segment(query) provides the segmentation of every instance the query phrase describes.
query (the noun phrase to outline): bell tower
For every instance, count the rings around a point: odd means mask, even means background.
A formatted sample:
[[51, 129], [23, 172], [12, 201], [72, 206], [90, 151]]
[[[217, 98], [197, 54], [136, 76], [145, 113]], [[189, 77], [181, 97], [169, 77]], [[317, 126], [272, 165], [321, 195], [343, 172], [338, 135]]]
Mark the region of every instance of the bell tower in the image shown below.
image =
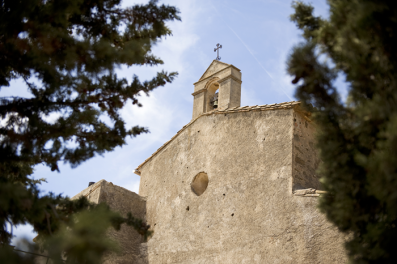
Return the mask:
[[194, 83], [194, 92], [191, 94], [194, 96], [193, 109], [193, 119], [204, 113], [217, 109], [222, 110], [235, 107], [239, 107], [241, 103], [241, 71], [233, 65], [224, 63], [215, 59], [207, 69], [197, 83]]

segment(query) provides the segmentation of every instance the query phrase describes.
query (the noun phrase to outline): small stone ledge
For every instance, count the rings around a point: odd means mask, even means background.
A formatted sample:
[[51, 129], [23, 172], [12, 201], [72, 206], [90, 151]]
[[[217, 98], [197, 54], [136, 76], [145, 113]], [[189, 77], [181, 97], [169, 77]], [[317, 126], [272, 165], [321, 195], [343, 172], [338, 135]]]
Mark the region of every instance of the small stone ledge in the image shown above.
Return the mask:
[[311, 188], [308, 189], [304, 189], [296, 190], [292, 193], [296, 196], [313, 197], [318, 197], [322, 194], [328, 193], [325, 191], [318, 190]]

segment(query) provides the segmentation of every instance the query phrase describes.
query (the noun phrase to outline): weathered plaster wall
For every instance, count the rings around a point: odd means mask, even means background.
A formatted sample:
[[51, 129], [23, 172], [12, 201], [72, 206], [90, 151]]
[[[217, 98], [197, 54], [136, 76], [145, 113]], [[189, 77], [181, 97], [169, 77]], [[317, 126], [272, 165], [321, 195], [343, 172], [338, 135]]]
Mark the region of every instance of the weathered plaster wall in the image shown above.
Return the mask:
[[[146, 218], [146, 200], [135, 193], [106, 181], [102, 180], [87, 188], [72, 198], [75, 199], [83, 195], [87, 197], [91, 202], [97, 203], [106, 202], [112, 210], [115, 210], [125, 217], [129, 211], [133, 216], [145, 220]], [[124, 225], [121, 228], [118, 232], [111, 228], [108, 232], [109, 237], [118, 242], [120, 249], [120, 253], [105, 256], [103, 264], [125, 264], [129, 263], [140, 264], [148, 263], [145, 245], [141, 244], [143, 241], [142, 237], [131, 227]]]
[[220, 83], [219, 96], [219, 109], [222, 110], [235, 107], [240, 107], [241, 95], [241, 81], [232, 77], [232, 74], [229, 78], [217, 81]]
[[193, 114], [192, 118], [194, 119], [195, 118], [201, 114], [205, 112], [206, 98], [206, 94], [207, 93], [204, 92], [194, 95], [193, 106]]
[[[147, 244], [149, 263], [331, 263], [342, 262], [346, 260], [342, 247], [343, 238], [316, 208], [317, 197], [299, 197], [292, 194], [293, 183], [294, 135], [294, 109], [244, 112], [203, 116], [187, 128], [176, 138], [141, 168], [140, 195], [147, 197], [147, 220], [154, 230], [154, 234]], [[209, 182], [207, 189], [200, 197], [193, 193], [189, 184], [200, 171], [208, 174]]]
[[317, 189], [321, 189], [321, 184], [317, 175], [316, 174], [316, 170], [320, 162], [320, 159], [315, 148], [315, 128], [313, 123], [306, 119], [301, 112], [296, 111], [294, 114], [294, 119], [293, 150], [292, 148], [293, 156], [293, 190], [310, 188]]

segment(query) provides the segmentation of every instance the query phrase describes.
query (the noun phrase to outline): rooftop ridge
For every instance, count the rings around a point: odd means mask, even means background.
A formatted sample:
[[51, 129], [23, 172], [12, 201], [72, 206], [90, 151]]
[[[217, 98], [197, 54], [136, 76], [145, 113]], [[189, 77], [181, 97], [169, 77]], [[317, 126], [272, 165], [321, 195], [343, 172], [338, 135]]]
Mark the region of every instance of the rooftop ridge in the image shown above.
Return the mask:
[[[202, 81], [203, 80], [207, 78], [204, 78], [205, 75], [214, 63], [216, 63], [223, 64], [227, 66], [231, 66], [232, 65], [218, 60], [213, 60], [209, 66], [207, 68], [200, 78], [198, 82]], [[210, 77], [209, 75], [208, 77]]]
[[291, 102], [286, 102], [275, 104], [258, 105], [252, 106], [234, 107], [229, 109], [221, 110], [215, 109], [211, 111], [202, 114], [192, 120], [187, 124], [180, 129], [171, 139], [166, 142], [159, 148], [149, 157], [134, 170], [134, 173], [140, 176], [141, 173], [139, 169], [144, 165], [162, 150], [171, 142], [183, 131], [188, 127], [194, 123], [203, 116], [206, 116], [214, 114], [233, 113], [241, 112], [258, 111], [276, 110], [283, 109], [288, 109], [292, 108], [297, 105], [301, 105], [299, 101], [289, 101]]

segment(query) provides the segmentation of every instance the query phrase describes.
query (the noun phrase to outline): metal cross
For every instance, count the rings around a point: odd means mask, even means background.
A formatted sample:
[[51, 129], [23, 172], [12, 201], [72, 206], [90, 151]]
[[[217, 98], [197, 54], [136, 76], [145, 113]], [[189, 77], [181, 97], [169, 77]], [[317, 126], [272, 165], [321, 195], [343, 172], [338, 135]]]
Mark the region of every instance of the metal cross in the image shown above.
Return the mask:
[[222, 44], [221, 46], [218, 42], [218, 44], [216, 44], [217, 48], [214, 48], [214, 52], [217, 52], [217, 56], [216, 60], [220, 60], [222, 58], [220, 57], [219, 56], [219, 49], [222, 48]]

